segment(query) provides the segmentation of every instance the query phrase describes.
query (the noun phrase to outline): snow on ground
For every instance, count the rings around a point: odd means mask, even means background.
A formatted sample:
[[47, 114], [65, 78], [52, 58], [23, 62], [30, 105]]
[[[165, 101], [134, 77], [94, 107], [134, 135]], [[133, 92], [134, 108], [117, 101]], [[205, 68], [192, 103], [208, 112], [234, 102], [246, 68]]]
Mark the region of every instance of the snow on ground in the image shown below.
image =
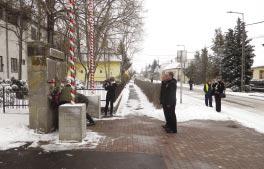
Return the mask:
[[[201, 104], [202, 103], [193, 101], [191, 97], [186, 95], [185, 100], [186, 100], [185, 104], [177, 104], [176, 108], [177, 120], [180, 122], [199, 119], [200, 120], [228, 120], [229, 118], [218, 113], [217, 113], [211, 108], [206, 107], [201, 105]], [[144, 115], [158, 119], [162, 121], [165, 121], [163, 111], [162, 109], [157, 109], [154, 107], [152, 103], [150, 103], [145, 95], [138, 86], [134, 85], [137, 95], [138, 93], [139, 100], [135, 100], [131, 99], [127, 101], [127, 103], [119, 114], [123, 116], [130, 115]], [[126, 90], [130, 90], [127, 87]]]
[[[251, 99], [264, 100], [264, 93], [256, 92], [250, 92], [246, 93], [238, 92], [232, 92], [231, 89], [228, 88], [226, 91], [227, 96], [228, 95], [237, 96], [249, 98]], [[193, 88], [197, 90], [201, 90], [202, 92], [203, 88], [203, 85], [194, 85]], [[183, 87], [188, 88], [189, 88], [189, 84], [183, 84]], [[178, 89], [180, 85], [178, 82]]]
[[[177, 103], [176, 109], [177, 119], [179, 122], [183, 122], [193, 120], [213, 120], [220, 121], [231, 120], [236, 121], [241, 124], [249, 128], [253, 128], [259, 132], [264, 133], [264, 115], [260, 112], [251, 112], [240, 108], [227, 105], [222, 105], [222, 113], [217, 113], [214, 108], [206, 107], [204, 104], [203, 95], [199, 98], [195, 97], [191, 97], [190, 95], [184, 95], [184, 100], [183, 104]], [[128, 100], [122, 111], [120, 115], [124, 116], [129, 115], [144, 115], [158, 119], [164, 121], [164, 117], [162, 109], [156, 109], [153, 104], [149, 102], [147, 98], [138, 86], [134, 85], [137, 95], [138, 93], [139, 100], [132, 99]], [[191, 91], [186, 91], [196, 95], [200, 95]], [[126, 90], [130, 90], [127, 87]], [[177, 98], [179, 95], [177, 93]]]
[[227, 91], [226, 94], [228, 95], [237, 96], [249, 98], [253, 99], [264, 100], [264, 93], [252, 92], [247, 93], [237, 92]]
[[[82, 143], [61, 143], [58, 138], [58, 133], [56, 132], [49, 134], [38, 134], [28, 128], [29, 120], [29, 113], [16, 113], [15, 112], [6, 114], [0, 113], [0, 150], [6, 150], [12, 148], [19, 147], [29, 142], [32, 142], [31, 147], [40, 147], [47, 151], [57, 151], [88, 148], [93, 150], [99, 143], [99, 142], [106, 137], [94, 132], [88, 130], [86, 137]], [[214, 108], [209, 108], [204, 105], [203, 96], [196, 92], [188, 91], [183, 92], [190, 92], [183, 95], [183, 104], [177, 103], [176, 110], [177, 118], [179, 122], [183, 122], [193, 120], [233, 120], [238, 122], [245, 126], [256, 129], [258, 131], [264, 133], [264, 117], [263, 113], [257, 112], [251, 112], [240, 108], [227, 105], [223, 105], [221, 113], [217, 113]], [[162, 109], [156, 109], [148, 100], [139, 87], [130, 82], [124, 89], [119, 109], [117, 111], [117, 115], [120, 116], [107, 119], [105, 120], [111, 120], [122, 119], [129, 115], [138, 115], [142, 116], [144, 115], [164, 121], [164, 115]], [[138, 96], [138, 99], [129, 98], [130, 88], [131, 84]], [[192, 95], [197, 95], [200, 97], [192, 97]]]
[[[104, 138], [104, 137], [95, 132], [88, 130], [86, 137], [82, 143], [60, 143], [58, 136], [58, 131], [50, 134], [38, 134], [28, 128], [29, 122], [29, 114], [19, 114], [21, 113], [13, 114], [4, 114], [0, 113], [0, 150], [5, 150], [18, 147], [32, 142], [32, 147], [40, 147], [47, 151], [56, 151], [76, 149], [85, 148], [93, 149], [97, 146], [100, 140]], [[45, 142], [45, 144], [38, 144], [41, 142]]]

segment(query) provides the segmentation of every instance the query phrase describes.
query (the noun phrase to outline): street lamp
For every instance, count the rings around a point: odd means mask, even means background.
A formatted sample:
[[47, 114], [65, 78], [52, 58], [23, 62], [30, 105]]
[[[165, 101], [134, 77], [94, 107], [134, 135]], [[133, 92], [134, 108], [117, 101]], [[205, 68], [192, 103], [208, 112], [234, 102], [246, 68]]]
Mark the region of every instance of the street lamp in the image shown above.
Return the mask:
[[245, 75], [245, 25], [246, 27], [244, 20], [244, 13], [240, 12], [228, 11], [227, 13], [233, 14], [237, 14], [242, 15], [243, 28], [242, 37], [242, 51], [241, 66], [241, 91], [244, 92], [245, 90], [245, 80], [244, 82], [245, 78], [244, 79]]
[[180, 54], [180, 58], [181, 72], [180, 87], [180, 102], [182, 105], [182, 90], [183, 86], [182, 82], [183, 78], [183, 53], [185, 50], [185, 45], [176, 45], [179, 47], [183, 47], [184, 50], [179, 51], [182, 52]]

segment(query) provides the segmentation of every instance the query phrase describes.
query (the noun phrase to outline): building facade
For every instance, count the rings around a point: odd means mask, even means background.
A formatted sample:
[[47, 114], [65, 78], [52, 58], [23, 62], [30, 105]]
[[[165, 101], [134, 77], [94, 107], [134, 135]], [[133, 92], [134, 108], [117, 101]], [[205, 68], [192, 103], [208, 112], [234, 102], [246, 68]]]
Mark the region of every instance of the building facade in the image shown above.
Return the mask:
[[[17, 79], [19, 78], [19, 30], [17, 25], [18, 21], [15, 8], [9, 8], [7, 13], [0, 3], [0, 79], [10, 79], [13, 77]], [[38, 30], [36, 25], [30, 21], [30, 23], [27, 23], [24, 32], [23, 30], [22, 53], [22, 58], [21, 65], [22, 63], [21, 79], [27, 80], [27, 43], [38, 40], [46, 42], [46, 31], [42, 28], [40, 35], [41, 35], [40, 39], [37, 38]]]
[[[113, 55], [111, 55], [108, 59], [108, 57], [104, 59], [103, 57], [96, 62], [96, 66], [95, 79], [96, 82], [102, 82], [106, 80], [106, 79], [110, 77], [114, 77], [115, 79], [120, 81], [121, 79], [121, 56]], [[84, 66], [84, 64], [78, 63], [76, 63], [76, 75], [77, 79], [83, 82], [87, 81], [86, 80], [86, 71], [84, 70], [87, 69], [86, 63], [86, 61]], [[85, 68], [84, 67], [85, 65]]]
[[259, 66], [255, 67], [252, 68], [253, 72], [253, 79], [256, 80], [264, 80], [264, 64], [263, 66]]

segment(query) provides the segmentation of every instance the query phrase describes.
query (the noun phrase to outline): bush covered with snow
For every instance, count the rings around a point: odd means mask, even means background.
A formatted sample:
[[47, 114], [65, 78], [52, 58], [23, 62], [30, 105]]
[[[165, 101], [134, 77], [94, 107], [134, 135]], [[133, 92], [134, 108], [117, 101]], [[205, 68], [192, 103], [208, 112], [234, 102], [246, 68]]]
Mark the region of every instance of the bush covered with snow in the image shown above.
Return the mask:
[[5, 88], [5, 93], [9, 94], [14, 93], [16, 98], [20, 99], [24, 99], [28, 94], [28, 86], [26, 81], [24, 80], [18, 80], [14, 78], [13, 77], [10, 81], [10, 79], [0, 80], [0, 87], [1, 91], [0, 93], [0, 97], [2, 97], [3, 93], [3, 88]]

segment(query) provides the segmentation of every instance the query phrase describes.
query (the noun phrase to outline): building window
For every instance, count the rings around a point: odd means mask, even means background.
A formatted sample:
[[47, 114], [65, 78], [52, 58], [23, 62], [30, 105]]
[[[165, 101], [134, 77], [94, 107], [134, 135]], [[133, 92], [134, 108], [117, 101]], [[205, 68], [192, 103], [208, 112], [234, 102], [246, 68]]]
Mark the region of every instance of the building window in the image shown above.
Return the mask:
[[18, 71], [18, 65], [17, 58], [11, 58], [11, 72], [13, 73], [17, 73]]
[[262, 79], [264, 79], [264, 70], [260, 70], [259, 74], [259, 78]]
[[22, 65], [26, 65], [26, 62], [24, 58], [22, 61]]
[[101, 71], [100, 69], [100, 73], [103, 73], [102, 69]]
[[31, 39], [33, 40], [37, 40], [37, 32], [36, 28], [32, 27], [31, 28]]
[[0, 56], [0, 72], [3, 72], [3, 66], [4, 66], [3, 62], [3, 58], [4, 57]]

